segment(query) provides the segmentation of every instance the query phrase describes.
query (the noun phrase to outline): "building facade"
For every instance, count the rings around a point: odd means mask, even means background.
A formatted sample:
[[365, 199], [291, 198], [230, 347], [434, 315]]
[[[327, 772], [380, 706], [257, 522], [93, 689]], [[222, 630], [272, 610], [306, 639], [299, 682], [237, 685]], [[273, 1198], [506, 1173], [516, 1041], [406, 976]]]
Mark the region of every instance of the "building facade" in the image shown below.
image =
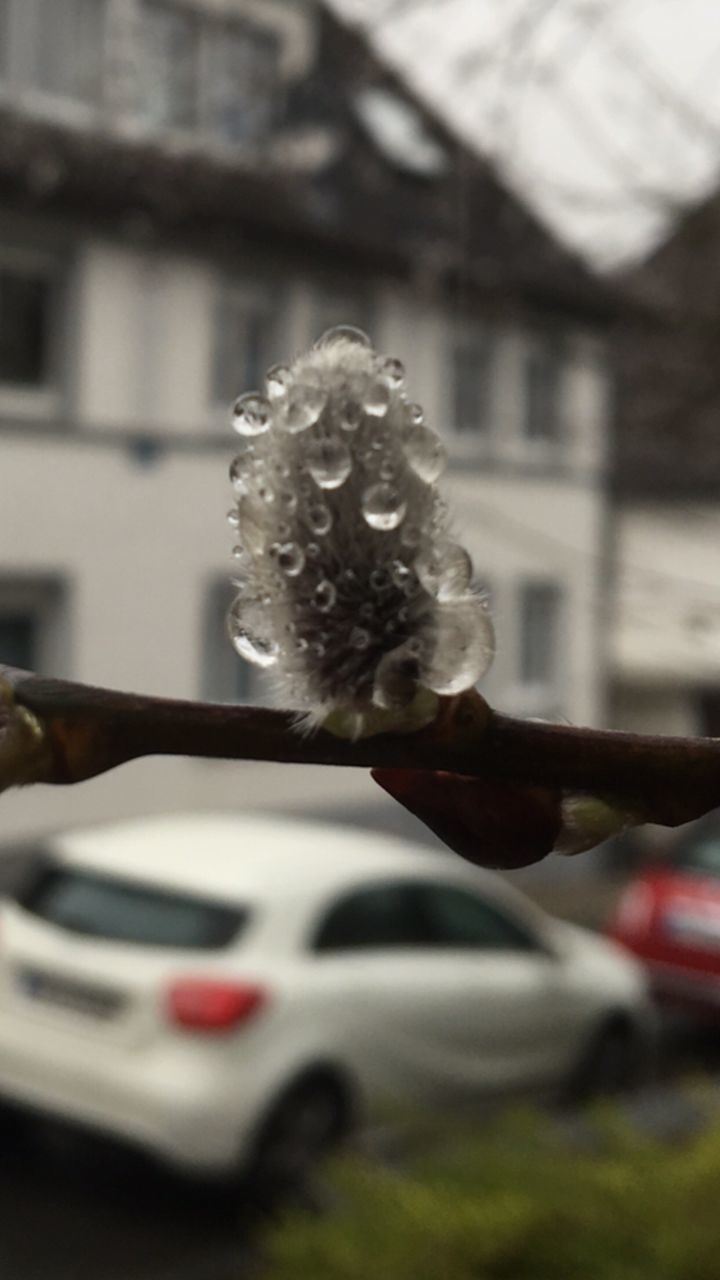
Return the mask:
[[[412, 392], [447, 443], [451, 461], [447, 484], [459, 531], [490, 594], [498, 633], [498, 656], [485, 691], [498, 707], [524, 714], [600, 724], [606, 641], [606, 510], [603, 481], [609, 410], [608, 333], [613, 307], [602, 289], [392, 75], [365, 42], [319, 6], [283, 0], [0, 0], [0, 662], [83, 681], [173, 697], [262, 700], [262, 686], [233, 653], [225, 636], [231, 537], [224, 517], [230, 498], [227, 469], [234, 452], [228, 409], [235, 395], [257, 385], [270, 362], [296, 354], [336, 322], [360, 324], [379, 348], [404, 360]], [[365, 815], [386, 804], [364, 773], [155, 759], [138, 762], [75, 789], [43, 788], [3, 798], [0, 829], [6, 837], [125, 814], [175, 808], [248, 807]], [[458, 200], [471, 229], [458, 231]]]
[[608, 714], [617, 727], [660, 733], [720, 735], [720, 431], [720, 377], [717, 354], [720, 313], [717, 284], [720, 267], [720, 198], [715, 194], [681, 216], [671, 236], [626, 279], [630, 303], [621, 346], [619, 411], [612, 477], [614, 515], [614, 620]]

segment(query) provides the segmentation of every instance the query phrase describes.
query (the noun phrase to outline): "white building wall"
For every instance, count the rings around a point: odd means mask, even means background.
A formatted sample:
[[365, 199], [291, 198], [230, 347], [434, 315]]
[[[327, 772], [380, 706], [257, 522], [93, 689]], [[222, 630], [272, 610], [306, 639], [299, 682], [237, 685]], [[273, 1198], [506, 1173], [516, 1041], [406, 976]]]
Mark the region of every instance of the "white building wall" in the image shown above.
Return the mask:
[[616, 688], [613, 699], [615, 715], [623, 726], [658, 732], [694, 733], [699, 731], [699, 696], [720, 689], [720, 513], [715, 505], [697, 502], [690, 504], [667, 503], [631, 505], [618, 513], [616, 527], [616, 588], [611, 670]]

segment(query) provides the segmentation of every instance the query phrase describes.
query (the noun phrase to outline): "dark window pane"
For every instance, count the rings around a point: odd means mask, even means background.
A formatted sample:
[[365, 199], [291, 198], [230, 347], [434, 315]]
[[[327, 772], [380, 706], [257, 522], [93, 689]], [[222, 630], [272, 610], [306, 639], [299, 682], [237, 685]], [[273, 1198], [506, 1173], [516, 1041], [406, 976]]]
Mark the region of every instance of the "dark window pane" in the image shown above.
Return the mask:
[[37, 19], [33, 41], [34, 60], [31, 75], [35, 87], [53, 95], [93, 104], [101, 101], [105, 10], [104, 0], [36, 0]]
[[453, 423], [456, 431], [483, 433], [488, 429], [490, 358], [489, 343], [487, 339], [458, 341], [452, 350], [453, 401]]
[[277, 325], [277, 313], [271, 304], [268, 290], [268, 298], [228, 294], [223, 300], [219, 310], [215, 366], [214, 389], [216, 402], [229, 404], [241, 394], [262, 388], [265, 373], [274, 360]]
[[528, 685], [536, 684], [553, 685], [558, 671], [558, 656], [560, 640], [559, 625], [561, 592], [555, 583], [525, 583], [521, 590], [520, 609], [521, 638], [520, 675], [522, 683]]
[[403, 884], [378, 886], [357, 891], [345, 896], [332, 907], [316, 933], [313, 947], [321, 951], [359, 949], [410, 948], [422, 946], [425, 941], [421, 917], [418, 911], [416, 898], [411, 887]]
[[209, 76], [208, 83], [210, 126], [213, 135], [226, 142], [237, 143], [254, 140], [265, 136], [271, 128], [277, 104], [279, 46], [277, 40], [270, 34], [248, 27], [231, 26], [208, 29]]
[[427, 885], [422, 891], [422, 901], [428, 924], [429, 944], [437, 947], [518, 950], [535, 950], [537, 945], [531, 934], [520, 925], [476, 895], [455, 887]]
[[146, 3], [144, 7], [144, 81], [143, 90], [144, 112], [151, 124], [158, 127], [186, 129], [198, 127], [199, 121], [199, 86], [200, 28], [195, 16], [164, 4]]
[[52, 284], [48, 277], [17, 272], [6, 268], [0, 268], [0, 382], [19, 386], [38, 387], [48, 380], [49, 368], [49, 328]]
[[16, 612], [0, 613], [0, 663], [29, 670], [35, 670], [37, 666], [37, 618], [32, 612]]
[[537, 341], [526, 356], [525, 375], [525, 433], [528, 439], [552, 441], [558, 439], [560, 431], [560, 389], [561, 355], [558, 341]]
[[40, 872], [35, 881], [19, 897], [20, 905], [30, 913], [62, 929], [111, 941], [143, 945], [213, 950], [224, 948], [237, 937], [248, 916], [246, 911], [181, 893], [165, 892], [134, 882], [72, 869], [52, 868]]

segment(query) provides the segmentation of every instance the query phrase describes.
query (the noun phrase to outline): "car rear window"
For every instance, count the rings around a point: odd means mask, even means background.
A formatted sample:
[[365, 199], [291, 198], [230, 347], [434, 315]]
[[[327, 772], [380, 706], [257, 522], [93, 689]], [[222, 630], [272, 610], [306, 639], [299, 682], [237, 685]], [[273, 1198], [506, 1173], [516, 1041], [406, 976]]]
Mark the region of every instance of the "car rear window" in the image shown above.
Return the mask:
[[210, 950], [222, 949], [238, 938], [248, 921], [249, 912], [245, 909], [186, 894], [166, 891], [139, 882], [79, 869], [54, 866], [40, 869], [31, 883], [25, 886], [17, 896], [18, 904], [32, 915], [67, 931], [112, 941], [145, 946]]

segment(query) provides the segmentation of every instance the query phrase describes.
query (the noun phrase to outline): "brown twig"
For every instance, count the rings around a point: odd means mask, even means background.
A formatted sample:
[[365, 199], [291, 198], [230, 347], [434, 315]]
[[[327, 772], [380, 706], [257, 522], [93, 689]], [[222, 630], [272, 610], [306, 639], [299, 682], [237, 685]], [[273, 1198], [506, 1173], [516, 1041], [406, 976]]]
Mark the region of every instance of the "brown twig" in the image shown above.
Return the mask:
[[0, 666], [0, 680], [4, 689], [4, 726], [0, 721], [0, 782], [6, 786], [36, 781], [62, 785], [82, 781], [136, 758], [158, 754], [355, 767], [389, 767], [438, 770], [611, 797], [647, 820], [676, 826], [720, 805], [720, 739], [654, 737], [524, 721], [498, 714], [475, 692], [447, 701], [434, 724], [413, 733], [387, 733], [350, 743], [322, 730], [305, 737], [293, 728], [293, 712], [172, 700], [101, 689]]

